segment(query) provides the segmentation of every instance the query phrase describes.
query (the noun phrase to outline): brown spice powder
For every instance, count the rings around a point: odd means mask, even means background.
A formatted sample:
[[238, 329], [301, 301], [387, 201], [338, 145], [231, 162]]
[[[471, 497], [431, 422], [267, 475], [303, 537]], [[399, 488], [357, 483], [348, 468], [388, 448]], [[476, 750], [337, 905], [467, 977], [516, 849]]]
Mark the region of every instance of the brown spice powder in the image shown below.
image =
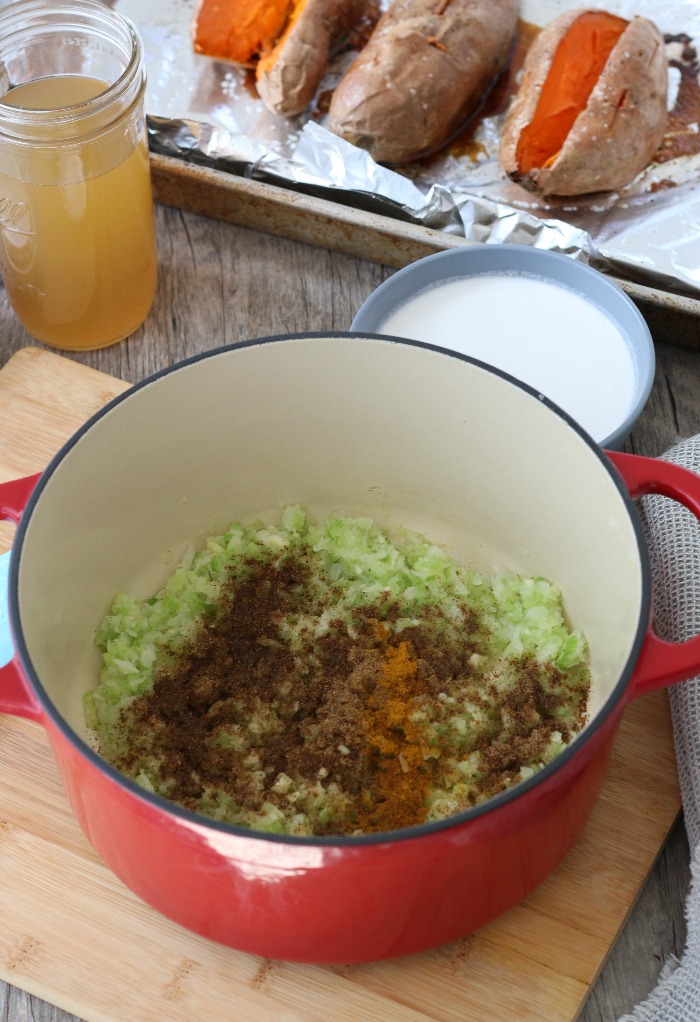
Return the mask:
[[[393, 633], [397, 610], [389, 600], [378, 607], [356, 609], [350, 627], [338, 618], [321, 637], [302, 636], [302, 649], [293, 649], [280, 626], [284, 616], [332, 609], [338, 595], [331, 590], [322, 599], [304, 557], [294, 553], [277, 562], [250, 559], [225, 588], [216, 614], [204, 622], [185, 649], [157, 672], [151, 693], [134, 700], [123, 720], [126, 751], [114, 765], [136, 777], [145, 756], [157, 757], [169, 799], [197, 811], [212, 790], [224, 793], [235, 805], [258, 811], [265, 801], [290, 811], [279, 775], [337, 785], [346, 794], [349, 808], [316, 828], [315, 834], [382, 832], [421, 823], [426, 817], [428, 792], [440, 783], [442, 755], [461, 753], [429, 745], [422, 725], [411, 719], [418, 710], [435, 721], [445, 717], [445, 698], [456, 688], [467, 691], [471, 701], [484, 707], [489, 724], [471, 746], [480, 758], [480, 776], [472, 802], [480, 801], [512, 784], [522, 765], [539, 759], [555, 731], [565, 732], [558, 713], [571, 699], [556, 668], [524, 660], [515, 666], [516, 681], [501, 691], [474, 673], [470, 657], [479, 647], [478, 618], [471, 613], [458, 640], [442, 642], [445, 620], [437, 608], [426, 610], [422, 624]], [[578, 727], [585, 720], [586, 687], [582, 680], [575, 715]], [[265, 735], [256, 736], [249, 723], [259, 717], [268, 723]], [[250, 768], [250, 751], [257, 755], [256, 778]], [[237, 728], [245, 738], [240, 744], [230, 739]]]

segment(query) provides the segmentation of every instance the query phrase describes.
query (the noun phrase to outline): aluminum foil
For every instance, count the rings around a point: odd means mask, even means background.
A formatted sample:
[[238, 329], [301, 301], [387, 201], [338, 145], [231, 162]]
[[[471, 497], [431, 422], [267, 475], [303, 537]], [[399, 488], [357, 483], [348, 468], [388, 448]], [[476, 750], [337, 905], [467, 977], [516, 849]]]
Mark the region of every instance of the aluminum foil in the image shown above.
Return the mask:
[[[351, 207], [378, 212], [480, 242], [526, 244], [571, 255], [636, 282], [697, 299], [700, 295], [700, 152], [650, 166], [621, 192], [575, 202], [539, 200], [506, 179], [496, 158], [503, 113], [479, 120], [468, 147], [448, 147], [438, 156], [403, 167], [400, 172], [377, 165], [368, 154], [332, 134], [326, 127], [322, 103], [353, 55], [346, 53], [331, 67], [319, 91], [320, 102], [306, 114], [292, 120], [271, 113], [258, 98], [249, 71], [193, 54], [190, 31], [197, 0], [111, 0], [110, 5], [136, 22], [144, 42], [148, 75], [147, 106], [151, 150], [232, 173], [331, 198]], [[591, 4], [628, 18], [640, 13], [654, 20], [665, 35], [687, 37], [694, 51], [700, 52], [700, 5], [697, 0], [611, 0]], [[563, 10], [582, 5], [579, 0], [521, 0], [521, 20], [540, 27]], [[669, 66], [669, 108], [674, 106], [679, 92], [680, 71]], [[668, 42], [668, 58], [677, 61], [683, 48], [679, 42]], [[690, 134], [700, 132], [699, 124], [689, 120], [682, 129]]]

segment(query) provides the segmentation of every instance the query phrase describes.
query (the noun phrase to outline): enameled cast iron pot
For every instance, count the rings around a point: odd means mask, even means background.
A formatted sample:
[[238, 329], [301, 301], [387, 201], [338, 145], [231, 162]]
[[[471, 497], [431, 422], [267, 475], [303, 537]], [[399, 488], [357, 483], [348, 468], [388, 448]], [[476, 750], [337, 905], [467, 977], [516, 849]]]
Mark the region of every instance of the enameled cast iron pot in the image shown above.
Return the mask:
[[[135, 387], [100, 411], [67, 443], [41, 476], [0, 486], [0, 513], [19, 522], [10, 566], [9, 613], [16, 654], [0, 672], [0, 709], [38, 721], [45, 727], [75, 815], [98, 853], [133, 891], [168, 917], [208, 938], [262, 956], [309, 962], [365, 961], [415, 952], [471, 932], [524, 897], [552, 871], [580, 835], [598, 795], [623, 707], [647, 690], [694, 676], [700, 671], [700, 638], [673, 646], [652, 634], [649, 559], [633, 498], [651, 492], [672, 496], [700, 516], [700, 478], [666, 462], [620, 454], [608, 456], [568, 418], [536, 393], [478, 362], [422, 344], [369, 335], [331, 334], [266, 338], [208, 353], [173, 367]], [[81, 693], [96, 683], [99, 662], [94, 633], [117, 590], [154, 592], [187, 544], [238, 518], [277, 515], [281, 505], [295, 502], [318, 514], [368, 515], [421, 530], [464, 562], [541, 574], [560, 585], [570, 619], [588, 635], [594, 684], [589, 726], [557, 760], [516, 788], [452, 819], [395, 833], [343, 839], [267, 836], [209, 821], [148, 794], [107, 765], [92, 748], [82, 720]]]

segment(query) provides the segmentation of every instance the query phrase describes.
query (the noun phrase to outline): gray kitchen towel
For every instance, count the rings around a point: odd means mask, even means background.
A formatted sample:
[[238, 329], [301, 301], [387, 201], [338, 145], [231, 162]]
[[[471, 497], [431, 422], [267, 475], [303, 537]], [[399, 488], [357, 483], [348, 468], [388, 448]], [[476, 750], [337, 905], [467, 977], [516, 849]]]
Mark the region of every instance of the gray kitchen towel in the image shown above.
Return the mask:
[[[687, 934], [686, 945], [680, 959], [666, 962], [657, 985], [646, 1000], [618, 1022], [700, 1022], [700, 677], [670, 687], [669, 694], [675, 746], [684, 814], [691, 854], [691, 879], [686, 904]], [[654, 591], [655, 626], [660, 636], [671, 641], [683, 641], [700, 632], [700, 524], [686, 508], [664, 497], [648, 496], [641, 499], [641, 513], [650, 553]], [[663, 457], [700, 475], [700, 435], [676, 443]]]

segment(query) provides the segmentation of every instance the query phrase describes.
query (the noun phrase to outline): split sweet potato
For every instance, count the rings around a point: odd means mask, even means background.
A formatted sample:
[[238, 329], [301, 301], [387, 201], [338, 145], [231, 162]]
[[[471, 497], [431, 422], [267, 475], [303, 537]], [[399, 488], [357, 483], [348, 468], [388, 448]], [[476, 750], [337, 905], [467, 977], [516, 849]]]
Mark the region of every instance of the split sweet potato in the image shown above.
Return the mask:
[[272, 50], [261, 57], [256, 69], [256, 82], [258, 93], [269, 108], [288, 116], [299, 114], [309, 106], [327, 69], [331, 56], [363, 15], [367, 7], [367, 0], [302, 0], [297, 3], [284, 31]]
[[366, 10], [369, 0], [200, 0], [193, 23], [193, 44], [196, 52], [255, 69], [257, 91], [264, 103], [273, 111], [288, 116], [298, 115], [310, 105], [325, 73], [331, 56]]
[[626, 20], [600, 10], [574, 9], [553, 20], [537, 37], [526, 56], [520, 85], [506, 117], [500, 144], [499, 157], [506, 175], [527, 189], [544, 195], [565, 197], [619, 189], [632, 180], [651, 160], [663, 138], [667, 117], [667, 63], [663, 38], [656, 25], [642, 16]]
[[332, 97], [329, 112], [330, 130], [369, 152], [379, 162], [401, 164], [430, 153], [452, 138], [481, 104], [507, 61], [517, 28], [518, 0], [395, 0], [376, 25], [370, 39], [341, 80]]
[[192, 25], [194, 52], [250, 67], [254, 66], [261, 55], [271, 49], [284, 30], [294, 5], [292, 0], [199, 0]]

